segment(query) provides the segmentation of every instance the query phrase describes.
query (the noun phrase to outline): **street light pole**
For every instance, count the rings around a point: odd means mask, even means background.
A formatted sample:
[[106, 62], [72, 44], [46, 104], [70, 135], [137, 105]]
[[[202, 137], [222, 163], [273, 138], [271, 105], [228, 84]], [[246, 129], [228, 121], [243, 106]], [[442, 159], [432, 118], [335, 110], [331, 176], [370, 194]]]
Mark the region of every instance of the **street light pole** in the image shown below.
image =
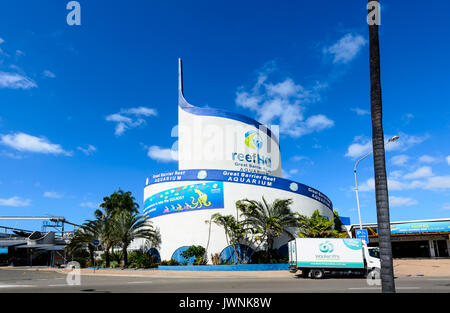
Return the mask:
[[[357, 166], [359, 163], [361, 161], [373, 153], [373, 151], [370, 152], [357, 161], [354, 167], [355, 187], [356, 197], [357, 201], [357, 205], [359, 221], [359, 228], [362, 229], [362, 223], [360, 209], [359, 195], [358, 191], [357, 176]], [[399, 138], [399, 136], [394, 136], [388, 140], [385, 145], [389, 144], [388, 143], [397, 141]]]

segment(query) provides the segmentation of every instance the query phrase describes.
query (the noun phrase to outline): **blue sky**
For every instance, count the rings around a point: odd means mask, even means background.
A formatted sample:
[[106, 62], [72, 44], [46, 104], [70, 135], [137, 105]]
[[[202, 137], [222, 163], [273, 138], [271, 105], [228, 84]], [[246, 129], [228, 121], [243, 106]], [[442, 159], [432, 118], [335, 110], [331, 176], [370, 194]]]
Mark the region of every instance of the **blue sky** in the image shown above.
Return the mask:
[[[70, 26], [66, 24], [67, 1], [17, 1], [0, 2], [0, 215], [62, 215], [76, 223], [92, 217], [92, 212], [105, 196], [120, 188], [132, 191], [141, 204], [145, 179], [150, 174], [177, 169], [177, 163], [169, 160], [167, 153], [175, 139], [170, 136], [171, 128], [177, 124], [177, 57], [183, 57], [185, 97], [194, 105], [221, 108], [247, 115], [266, 123], [280, 125], [283, 172], [286, 177], [317, 188], [328, 196], [341, 214], [357, 222], [353, 167], [358, 157], [370, 150], [371, 131], [369, 85], [368, 38], [365, 2], [299, 1], [218, 2], [206, 1], [81, 1], [81, 26]], [[450, 163], [449, 130], [450, 68], [447, 14], [450, 8], [448, 1], [438, 0], [425, 4], [416, 1], [383, 1], [380, 34], [385, 136], [400, 135], [399, 142], [388, 145], [386, 155], [391, 201], [391, 220], [403, 220], [450, 217]], [[373, 188], [373, 160], [369, 158], [359, 163], [358, 172], [363, 222], [376, 222], [375, 199]], [[1, 222], [5, 225], [28, 227], [24, 222]]]

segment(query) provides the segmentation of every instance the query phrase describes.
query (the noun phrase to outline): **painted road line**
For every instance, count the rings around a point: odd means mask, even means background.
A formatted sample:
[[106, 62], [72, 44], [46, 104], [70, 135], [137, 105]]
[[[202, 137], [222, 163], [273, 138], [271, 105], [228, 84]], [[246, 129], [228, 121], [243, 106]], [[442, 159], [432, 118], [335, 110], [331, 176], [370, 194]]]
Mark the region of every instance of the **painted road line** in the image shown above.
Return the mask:
[[64, 284], [50, 284], [52, 285], [48, 285], [48, 287], [55, 287], [68, 286], [72, 286], [74, 285]]
[[0, 285], [0, 288], [21, 288], [34, 287], [33, 285]]
[[[380, 287], [354, 287], [350, 288], [347, 289], [351, 290], [379, 290], [382, 288]], [[397, 290], [404, 289], [421, 289], [421, 287], [396, 287]]]

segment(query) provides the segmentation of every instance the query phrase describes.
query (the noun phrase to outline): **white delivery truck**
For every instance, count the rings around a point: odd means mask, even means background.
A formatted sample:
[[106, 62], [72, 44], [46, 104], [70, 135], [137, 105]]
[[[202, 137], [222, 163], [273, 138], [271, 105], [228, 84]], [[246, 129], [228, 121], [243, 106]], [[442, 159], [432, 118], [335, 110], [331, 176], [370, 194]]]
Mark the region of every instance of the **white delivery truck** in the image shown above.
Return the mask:
[[320, 238], [297, 238], [288, 243], [289, 253], [289, 271], [295, 274], [298, 270], [302, 270], [302, 275], [305, 279], [310, 276], [317, 279], [322, 278], [325, 274], [330, 272], [334, 274], [359, 274], [364, 275], [375, 269], [380, 269], [380, 262], [378, 248], [367, 247], [360, 239]]

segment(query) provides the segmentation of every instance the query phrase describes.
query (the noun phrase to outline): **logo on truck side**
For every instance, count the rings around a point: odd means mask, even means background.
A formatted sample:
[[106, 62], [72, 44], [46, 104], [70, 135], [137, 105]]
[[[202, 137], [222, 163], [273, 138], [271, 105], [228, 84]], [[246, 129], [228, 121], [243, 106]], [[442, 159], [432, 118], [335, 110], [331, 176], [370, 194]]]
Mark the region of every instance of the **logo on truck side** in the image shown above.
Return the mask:
[[319, 250], [324, 253], [332, 253], [334, 251], [334, 247], [332, 243], [328, 241], [324, 242], [319, 244]]

